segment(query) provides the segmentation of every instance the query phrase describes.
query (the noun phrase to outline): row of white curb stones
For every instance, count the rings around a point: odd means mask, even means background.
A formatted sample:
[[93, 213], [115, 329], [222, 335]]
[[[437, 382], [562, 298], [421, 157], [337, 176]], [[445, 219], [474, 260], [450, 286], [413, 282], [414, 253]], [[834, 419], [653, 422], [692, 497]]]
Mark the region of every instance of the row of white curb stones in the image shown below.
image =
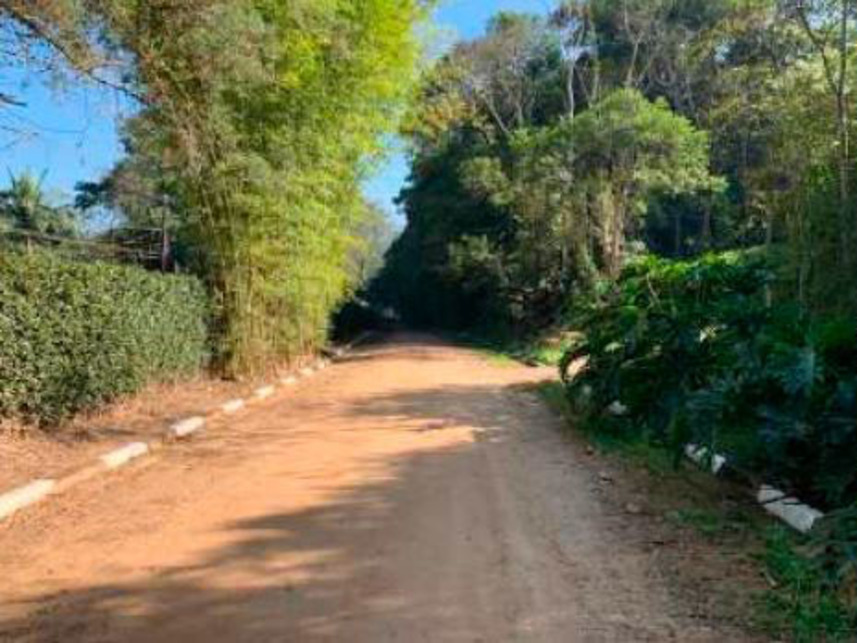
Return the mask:
[[802, 533], [808, 533], [818, 521], [825, 517], [822, 512], [809, 506], [773, 487], [766, 485], [761, 485], [757, 495], [757, 499], [767, 512], [777, 517], [796, 530]]
[[[0, 495], [0, 521], [5, 520], [21, 510], [40, 502], [53, 495], [63, 492], [81, 481], [90, 479], [98, 474], [117, 470], [149, 454], [160, 446], [161, 442], [151, 443], [136, 442], [124, 446], [101, 456], [95, 466], [91, 466], [60, 479], [38, 479], [6, 493]], [[262, 401], [275, 395], [277, 389], [273, 384], [255, 390], [252, 399], [236, 399], [225, 403], [210, 413], [210, 417], [221, 414], [232, 415], [244, 409], [254, 401]], [[170, 426], [164, 437], [164, 441], [173, 441], [187, 438], [205, 428], [208, 420], [202, 416], [194, 416], [180, 421]], [[301, 378], [306, 378], [330, 365], [330, 360], [323, 358], [316, 361], [313, 366], [301, 368], [297, 376], [290, 375], [278, 380], [282, 386], [295, 386]], [[359, 337], [348, 345], [334, 349], [332, 353], [335, 359], [342, 358], [359, 343], [365, 339], [365, 335]]]
[[[756, 498], [766, 511], [780, 519], [794, 529], [805, 534], [809, 532], [815, 524], [825, 516], [822, 512], [779, 490], [769, 485], [761, 485], [757, 493]], [[728, 464], [727, 458], [721, 454], [711, 452], [708, 448], [693, 444], [688, 444], [685, 448], [685, 456], [699, 467], [707, 470], [716, 476], [722, 472]], [[627, 414], [628, 410], [618, 399], [606, 409], [610, 414], [616, 416], [622, 416]]]
[[[804, 534], [808, 533], [818, 521], [824, 517], [824, 513], [808, 505], [778, 489], [769, 485], [761, 485], [756, 495], [757, 502], [769, 513], [787, 524], [794, 529]], [[728, 464], [727, 458], [720, 454], [713, 454], [705, 447], [689, 444], [685, 450], [686, 457], [702, 468], [708, 469], [717, 476]]]

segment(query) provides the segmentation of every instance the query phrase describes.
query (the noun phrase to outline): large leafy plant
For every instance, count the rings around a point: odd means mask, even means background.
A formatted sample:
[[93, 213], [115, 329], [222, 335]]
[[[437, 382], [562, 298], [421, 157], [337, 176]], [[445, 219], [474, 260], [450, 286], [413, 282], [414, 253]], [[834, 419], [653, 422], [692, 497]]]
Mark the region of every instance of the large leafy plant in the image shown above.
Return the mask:
[[[563, 368], [570, 398], [591, 426], [666, 445], [678, 458], [690, 442], [729, 454], [734, 464], [750, 475], [794, 490], [807, 500], [835, 508], [857, 500], [857, 472], [852, 468], [857, 452], [857, 340], [853, 324], [837, 320], [811, 320], [798, 310], [770, 303], [770, 287], [775, 273], [765, 261], [747, 253], [726, 253], [686, 263], [646, 258], [628, 267], [620, 281], [578, 314], [587, 339], [565, 356]], [[570, 365], [583, 363], [581, 370], [572, 378]]]

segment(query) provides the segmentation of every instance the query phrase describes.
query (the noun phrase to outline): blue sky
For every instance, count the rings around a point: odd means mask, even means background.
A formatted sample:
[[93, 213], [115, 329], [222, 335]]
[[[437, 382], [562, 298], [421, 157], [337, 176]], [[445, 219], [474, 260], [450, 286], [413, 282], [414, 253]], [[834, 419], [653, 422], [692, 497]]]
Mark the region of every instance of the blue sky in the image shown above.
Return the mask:
[[[132, 110], [127, 100], [109, 90], [71, 85], [59, 88], [47, 86], [43, 79], [8, 73], [0, 82], [0, 90], [21, 97], [26, 104], [26, 108], [6, 110], [0, 121], [0, 185], [6, 184], [9, 171], [16, 174], [26, 170], [39, 174], [46, 172], [46, 184], [58, 200], [71, 200], [74, 186], [79, 181], [97, 179], [109, 170], [122, 153], [117, 124]], [[490, 17], [500, 10], [543, 13], [550, 9], [554, 0], [443, 0], [435, 16], [437, 27], [444, 33], [443, 40], [472, 38], [482, 33]], [[391, 154], [390, 159], [365, 186], [366, 196], [393, 211], [392, 201], [404, 184], [408, 173], [407, 162], [400, 150]], [[13, 135], [8, 132], [7, 127], [22, 133]]]
[[116, 92], [77, 84], [56, 87], [39, 77], [28, 77], [22, 74], [7, 74], [0, 84], [0, 89], [22, 99], [27, 107], [5, 109], [0, 118], [0, 185], [7, 185], [9, 172], [16, 174], [28, 170], [38, 174], [45, 173], [45, 182], [49, 189], [54, 190], [58, 199], [70, 199], [75, 184], [79, 181], [96, 179], [109, 170], [122, 153], [117, 126], [124, 116], [132, 113], [128, 101]]

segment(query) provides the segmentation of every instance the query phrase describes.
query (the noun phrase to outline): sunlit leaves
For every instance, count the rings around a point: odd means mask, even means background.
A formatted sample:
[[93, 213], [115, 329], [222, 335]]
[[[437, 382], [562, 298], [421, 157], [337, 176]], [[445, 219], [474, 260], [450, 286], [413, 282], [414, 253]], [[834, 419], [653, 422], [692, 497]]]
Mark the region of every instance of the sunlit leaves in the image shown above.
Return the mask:
[[392, 129], [410, 92], [419, 52], [413, 27], [425, 11], [417, 0], [296, 0], [194, 0], [184, 3], [134, 3], [121, 0], [93, 0], [91, 10], [100, 17], [113, 44], [133, 54], [136, 90], [146, 97], [147, 107], [136, 130], [135, 145], [160, 155], [163, 171], [174, 174], [185, 227], [196, 241], [199, 271], [215, 291], [219, 314], [218, 343], [220, 361], [231, 373], [252, 370], [311, 349], [324, 340], [329, 314], [349, 289], [354, 272], [349, 260], [359, 217], [366, 212], [358, 187], [363, 174], [384, 150], [383, 135]]

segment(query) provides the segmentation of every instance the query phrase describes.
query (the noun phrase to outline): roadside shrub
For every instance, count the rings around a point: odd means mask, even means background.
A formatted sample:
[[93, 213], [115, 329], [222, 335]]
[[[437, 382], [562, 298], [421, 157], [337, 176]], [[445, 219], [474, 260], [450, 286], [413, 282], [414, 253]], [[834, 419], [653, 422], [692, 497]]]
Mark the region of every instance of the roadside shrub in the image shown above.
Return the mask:
[[[766, 304], [766, 288], [773, 280], [773, 270], [753, 254], [729, 253], [683, 262], [645, 258], [627, 269], [617, 285], [579, 314], [586, 341], [567, 353], [563, 363], [569, 398], [586, 420], [601, 430], [649, 440], [670, 448], [678, 459], [689, 442], [730, 454], [731, 460], [749, 474], [789, 489], [807, 501], [829, 508], [846, 507], [857, 501], [857, 374], [857, 330], [853, 322], [833, 319], [813, 321], [791, 308]], [[582, 357], [588, 361], [576, 377], [568, 377], [569, 365]]]
[[208, 355], [207, 334], [208, 301], [202, 285], [194, 278], [162, 275], [136, 268], [102, 263], [82, 263], [60, 258], [45, 251], [32, 254], [5, 253], [0, 259], [0, 417], [16, 417], [45, 424], [55, 422], [80, 411], [90, 409], [126, 394], [134, 393], [149, 382], [170, 380], [194, 374], [202, 367]]
[[652, 443], [669, 449], [677, 465], [690, 442], [728, 455], [731, 463], [753, 479], [773, 483], [830, 512], [812, 532], [806, 551], [789, 551], [773, 542], [768, 545], [767, 567], [781, 587], [771, 594], [776, 611], [790, 616], [796, 640], [851, 640], [857, 624], [857, 456], [857, 329], [853, 320], [809, 318], [796, 309], [768, 303], [775, 274], [771, 267], [753, 254], [729, 253], [683, 262], [646, 258], [629, 267], [619, 280], [577, 311], [576, 322], [586, 338], [566, 353], [560, 366], [572, 411], [592, 429], [614, 439]]

